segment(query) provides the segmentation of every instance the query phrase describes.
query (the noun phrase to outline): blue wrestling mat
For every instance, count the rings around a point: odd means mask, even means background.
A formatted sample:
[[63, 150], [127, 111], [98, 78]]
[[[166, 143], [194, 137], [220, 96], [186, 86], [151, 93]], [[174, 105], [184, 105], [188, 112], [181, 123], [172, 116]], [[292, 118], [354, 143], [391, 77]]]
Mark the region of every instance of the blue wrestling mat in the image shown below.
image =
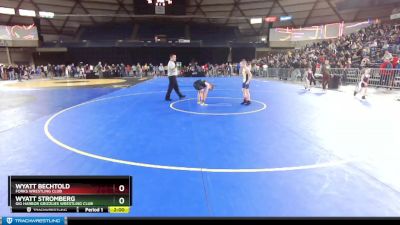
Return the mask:
[[[342, 92], [314, 89], [308, 92], [301, 86], [271, 81], [253, 80], [250, 90], [253, 104], [246, 106], [242, 105], [241, 78], [211, 78], [207, 80], [216, 85], [215, 89], [209, 92], [208, 106], [198, 105], [193, 83], [197, 78], [178, 78], [180, 89], [187, 97], [181, 100], [173, 92], [171, 102], [164, 101], [168, 80], [164, 78], [156, 78], [131, 87], [115, 90], [103, 88], [94, 88], [35, 90], [28, 93], [36, 98], [36, 103], [18, 109], [15, 114], [28, 120], [17, 127], [1, 122], [0, 169], [0, 196], [7, 196], [7, 175], [129, 175], [133, 177], [133, 205], [129, 216], [308, 216], [400, 216], [400, 187], [395, 169], [400, 155], [393, 148], [398, 148], [399, 108], [398, 102], [364, 101]], [[6, 198], [0, 198], [0, 211], [2, 215], [10, 215]], [[96, 213], [84, 216], [104, 216]], [[3, 120], [10, 115], [2, 115]]]

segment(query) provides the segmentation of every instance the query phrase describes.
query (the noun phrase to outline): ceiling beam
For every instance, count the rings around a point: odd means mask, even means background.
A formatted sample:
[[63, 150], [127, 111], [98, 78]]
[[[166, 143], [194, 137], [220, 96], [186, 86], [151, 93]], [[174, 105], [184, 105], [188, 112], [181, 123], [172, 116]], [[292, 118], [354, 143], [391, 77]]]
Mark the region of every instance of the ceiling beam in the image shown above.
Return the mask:
[[340, 14], [332, 4], [330, 0], [325, 0], [333, 11], [338, 18], [341, 22], [344, 21], [344, 20], [342, 16]]
[[[117, 11], [116, 12], [117, 15], [121, 10], [122, 9], [129, 15], [133, 14], [124, 6], [124, 3], [120, 0], [116, 0], [117, 4], [118, 2], [119, 7]], [[132, 17], [130, 17], [131, 21], [134, 22], [135, 22], [134, 18]], [[112, 20], [113, 23], [116, 19], [115, 15]]]
[[310, 17], [313, 13], [317, 4], [318, 4], [319, 0], [316, 0], [313, 5], [310, 11], [309, 12], [309, 13], [305, 19], [305, 20], [302, 26], [305, 27]]
[[[215, 3], [211, 4], [205, 4], [202, 6], [228, 6], [232, 4], [233, 3]], [[258, 0], [254, 1], [250, 1], [242, 2], [242, 4], [260, 3], [264, 3], [267, 1], [265, 0]], [[188, 7], [192, 7], [196, 6], [196, 4], [194, 5], [189, 4], [189, 5], [186, 6]]]
[[[196, 7], [194, 11], [193, 10], [192, 15], [196, 15], [196, 14], [200, 9], [201, 5], [202, 4], [204, 0], [200, 0], [200, 1], [195, 0], [195, 5], [196, 3], [195, 7]], [[188, 22], [191, 23], [193, 20], [193, 18], [190, 18]], [[200, 10], [203, 12], [202, 14], [204, 15], [204, 11]], [[211, 23], [209, 19], [208, 18], [209, 23]]]
[[[195, 15], [197, 12], [200, 6], [200, 5], [203, 1], [204, 0], [201, 0], [200, 4], [198, 3], [196, 1], [195, 9], [192, 13], [192, 15]], [[190, 22], [188, 23], [192, 22], [193, 18], [191, 18], [188, 22]]]
[[[18, 3], [18, 4], [15, 8], [16, 11], [18, 11], [19, 8], [24, 1], [25, 0], [20, 0]], [[10, 24], [11, 23], [13, 18], [14, 18], [15, 15], [11, 15], [8, 21], [7, 20], [7, 24]], [[19, 12], [15, 12], [17, 13]]]
[[[279, 2], [279, 0], [275, 2], [277, 3], [277, 4], [283, 12], [287, 15], [289, 15]], [[290, 21], [292, 25], [292, 26], [296, 26], [294, 22], [292, 21], [294, 20], [290, 20]]]
[[247, 21], [251, 28], [254, 32], [254, 34], [257, 34], [257, 31], [251, 23], [250, 19], [248, 18], [247, 17], [245, 13], [243, 11], [239, 6], [239, 5], [241, 2], [241, 0], [236, 0], [237, 2], [236, 8], [237, 8], [243, 17], [246, 17], [246, 21]]
[[[68, 21], [70, 17], [68, 16], [65, 18], [60, 30], [60, 34], [62, 33], [64, 29], [66, 24]], [[73, 6], [70, 10], [70, 13], [68, 14], [72, 14], [76, 7], [77, 7], [78, 3], [78, 1], [76, 0], [74, 5]]]
[[[121, 7], [119, 6], [116, 12], [115, 13], [115, 14], [119, 14], [120, 10], [121, 12]], [[117, 17], [115, 16], [113, 16], [111, 22], [114, 23]]]
[[[277, 1], [278, 0], [274, 0], [273, 4], [269, 10], [266, 16], [264, 17], [268, 17], [270, 16], [275, 5]], [[267, 24], [265, 21], [265, 19], [263, 19], [263, 22], [261, 27], [259, 31], [259, 35], [261, 35], [264, 28], [265, 28], [265, 24]]]
[[[220, 10], [218, 11], [209, 11], [207, 12], [214, 13], [224, 13], [232, 11], [230, 10]], [[291, 14], [295, 13], [308, 12], [311, 10], [301, 10], [299, 11], [294, 11], [290, 12]], [[258, 8], [261, 10], [273, 10], [273, 8]], [[325, 8], [320, 8], [317, 10], [331, 9], [329, 6]], [[259, 15], [261, 14], [256, 14], [251, 16], [265, 16], [265, 14]], [[250, 11], [247, 9], [245, 10], [243, 11]]]
[[[93, 3], [93, 4], [97, 4], [118, 6], [118, 4], [114, 2], [108, 2], [110, 3], [102, 2], [91, 2], [93, 1], [87, 2], [85, 1], [81, 3], [87, 5]], [[216, 4], [218, 3], [214, 4], [211, 4], [203, 5], [204, 7], [219, 6], [232, 6], [232, 3], [222, 3]], [[66, 7], [72, 7], [70, 6], [65, 6], [49, 2], [47, 3], [39, 3], [39, 5], [44, 6], [56, 6], [61, 7], [59, 6]], [[110, 9], [91, 7], [85, 6], [86, 9], [90, 10], [94, 10], [115, 11]], [[306, 3], [297, 3], [285, 5], [285, 7], [296, 6], [300, 6], [312, 4], [309, 2]], [[253, 3], [265, 3], [265, 0], [261, 0], [263, 1], [257, 1], [243, 2], [240, 4], [244, 5], [247, 5]], [[187, 5], [188, 8], [192, 7], [196, 7], [198, 5]], [[272, 7], [263, 7], [261, 8], [255, 8], [258, 9], [268, 9]], [[228, 12], [231, 10], [227, 9], [229, 10], [221, 11], [212, 11], [215, 12]], [[122, 3], [126, 6], [133, 5], [128, 3]], [[363, 7], [359, 9], [368, 9], [372, 7], [370, 7]], [[395, 4], [390, 4], [391, 6], [395, 7]], [[332, 7], [328, 7], [324, 9], [331, 8]], [[248, 10], [252, 10], [250, 9], [246, 9], [245, 11]], [[389, 6], [389, 4], [386, 4], [387, 5]]]
[[[54, 30], [55, 32], [59, 32], [59, 31], [56, 27], [52, 22], [52, 21], [46, 18], [45, 20], [47, 21]], [[38, 5], [32, 0], [30, 0], [30, 1], [34, 7], [35, 7], [37, 11], [41, 11]]]
[[[90, 15], [89, 11], [82, 5], [81, 0], [76, 0], [76, 1], [79, 5], [84, 11], [86, 14]], [[92, 16], [89, 16], [89, 17], [93, 24], [97, 24], [97, 23]]]
[[[297, 1], [292, 1], [287, 5], [282, 6], [282, 1], [278, 0], [253, 0], [247, 1], [233, 0], [228, 3], [214, 3], [218, 1], [206, 1], [212, 4], [204, 4], [205, 0], [195, 0], [187, 7], [193, 12], [188, 12], [187, 17], [177, 18], [165, 16], [158, 17], [163, 20], [166, 19], [190, 21], [197, 20], [206, 21], [213, 23], [213, 16], [208, 15], [223, 15], [221, 16], [215, 16], [219, 24], [227, 26], [232, 25], [246, 24], [244, 29], [255, 31], [255, 34], [260, 34], [265, 31], [266, 23], [261, 24], [260, 28], [255, 28], [250, 22], [250, 17], [261, 17], [270, 16], [274, 10], [279, 9], [288, 15], [292, 13], [304, 14], [294, 18], [291, 22], [293, 26], [300, 25], [304, 26], [319, 25], [323, 23], [342, 22], [344, 14], [335, 8], [335, 1], [331, 0], [317, 0], [306, 3], [294, 3]], [[74, 6], [67, 6], [58, 5], [53, 1], [49, 1], [45, 3], [38, 3], [33, 0], [18, 0], [18, 4], [17, 9], [26, 2], [31, 2], [36, 9], [36, 11], [40, 11], [39, 7], [54, 6], [55, 10], [64, 11], [61, 7], [73, 10], [68, 14], [59, 13], [55, 12], [57, 17], [51, 19], [41, 18], [46, 21], [46, 29], [53, 29], [60, 34], [78, 28], [76, 23], [81, 23], [87, 25], [96, 23], [97, 18], [93, 17], [110, 14], [110, 17], [115, 17], [114, 22], [120, 16], [128, 21], [141, 21], [140, 16], [134, 14], [129, 8], [135, 2], [124, 3], [124, 0], [115, 0], [107, 2], [79, 0], [58, 1], [64, 5], [74, 2]], [[382, 19], [387, 17], [388, 14], [380, 16], [387, 9], [393, 8], [396, 4], [380, 4], [382, 5], [371, 7], [363, 7], [358, 9], [346, 11], [346, 13], [350, 18], [348, 22], [362, 20], [366, 19], [368, 14], [373, 14]], [[8, 24], [14, 21], [28, 22], [32, 18], [26, 17], [21, 18], [18, 14], [8, 17], [4, 16], [2, 23]], [[82, 14], [74, 17], [74, 13], [79, 6], [82, 7]], [[325, 15], [317, 16], [318, 10], [323, 10], [330, 15]], [[299, 10], [301, 11], [289, 12], [286, 11], [288, 6], [292, 6], [290, 10]], [[309, 8], [309, 10], [302, 10], [293, 6], [303, 6], [303, 8]], [[318, 2], [326, 4], [317, 10]], [[90, 17], [90, 20], [78, 21], [85, 17]], [[99, 10], [98, 14], [89, 14], [92, 11]], [[106, 4], [110, 6], [110, 9], [105, 9]], [[46, 11], [51, 11], [51, 7], [47, 7]], [[255, 8], [256, 5], [264, 6], [259, 8]], [[213, 6], [219, 6], [216, 11], [212, 11], [217, 8]], [[76, 24], [69, 24], [72, 20]], [[267, 2], [269, 4], [256, 4]], [[241, 14], [234, 14], [239, 11]], [[280, 15], [275, 13], [272, 15]], [[327, 19], [323, 20], [325, 16]], [[253, 6], [248, 4], [254, 4]]]
[[[89, 0], [91, 1], [85, 0], [84, 3], [87, 4], [95, 4], [106, 5], [106, 6], [111, 4], [116, 5], [116, 3], [112, 2], [99, 1], [95, 1]], [[132, 3], [125, 3], [125, 5], [135, 5]], [[74, 3], [75, 1], [76, 0], [71, 0], [66, 2], [70, 2]], [[45, 4], [49, 4], [51, 3], [47, 3]], [[139, 0], [141, 1], [143, 0]]]
[[212, 22], [207, 16], [206, 14], [201, 7], [201, 2], [202, 4], [203, 0], [201, 0], [198, 2], [198, 0], [195, 0], [195, 1], [199, 3], [199, 8], [200, 12], [205, 16], [203, 17], [206, 17], [208, 22], [211, 24]]
[[357, 20], [359, 15], [362, 10], [360, 8], [355, 14], [354, 18], [353, 16], [353, 21], [356, 21]]
[[226, 20], [223, 25], [226, 26], [230, 20], [232, 16], [235, 9], [237, 3], [236, 0], [234, 0], [234, 5], [232, 7], [232, 9], [231, 9], [227, 19]]

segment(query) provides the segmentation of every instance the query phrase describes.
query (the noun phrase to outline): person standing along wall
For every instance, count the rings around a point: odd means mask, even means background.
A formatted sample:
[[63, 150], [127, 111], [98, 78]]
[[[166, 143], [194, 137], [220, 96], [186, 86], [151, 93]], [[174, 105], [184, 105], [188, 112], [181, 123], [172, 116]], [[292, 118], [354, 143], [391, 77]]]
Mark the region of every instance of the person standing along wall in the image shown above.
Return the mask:
[[165, 71], [164, 67], [162, 63], [161, 62], [159, 68], [158, 66], [159, 74], [160, 76], [164, 76], [165, 75]]
[[322, 84], [323, 90], [327, 90], [326, 89], [329, 83], [330, 79], [330, 67], [329, 60], [325, 60], [325, 62], [322, 67], [321, 71], [323, 76], [322, 79]]
[[9, 79], [11, 80], [15, 80], [14, 73], [14, 67], [11, 65], [9, 65], [7, 70]]

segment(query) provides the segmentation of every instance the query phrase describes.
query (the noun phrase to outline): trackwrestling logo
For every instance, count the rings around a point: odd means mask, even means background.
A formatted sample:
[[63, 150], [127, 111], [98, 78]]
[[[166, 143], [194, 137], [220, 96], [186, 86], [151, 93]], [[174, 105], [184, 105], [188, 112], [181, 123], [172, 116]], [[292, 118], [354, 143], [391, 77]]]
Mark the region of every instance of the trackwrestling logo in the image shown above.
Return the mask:
[[21, 224], [25, 225], [44, 224], [60, 225], [64, 225], [64, 218], [62, 217], [3, 217], [2, 220], [3, 224], [5, 224], [12, 225], [10, 224], [16, 225]]

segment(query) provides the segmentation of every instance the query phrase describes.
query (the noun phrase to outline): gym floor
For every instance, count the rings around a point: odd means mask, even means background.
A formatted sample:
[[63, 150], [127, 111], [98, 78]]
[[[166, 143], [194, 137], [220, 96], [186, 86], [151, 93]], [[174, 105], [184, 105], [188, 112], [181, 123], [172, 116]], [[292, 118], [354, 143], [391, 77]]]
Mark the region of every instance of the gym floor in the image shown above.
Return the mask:
[[[123, 87], [123, 81], [101, 86], [97, 84], [61, 87], [33, 86], [27, 82], [17, 87], [11, 86], [0, 89], [0, 181], [0, 214], [6, 216], [11, 214], [7, 204], [7, 175], [133, 175], [133, 206], [129, 215], [112, 215], [117, 216], [188, 216], [202, 217], [221, 216], [400, 216], [399, 141], [398, 132], [400, 125], [400, 102], [381, 96], [369, 96], [364, 100], [349, 93], [331, 90], [324, 92], [318, 88], [307, 91], [299, 85], [269, 80], [254, 80], [251, 85], [252, 103], [249, 107], [241, 105], [241, 78], [211, 78], [206, 80], [216, 85], [215, 90], [209, 93], [208, 106], [201, 106], [196, 103], [196, 92], [192, 85], [196, 78], [178, 78], [180, 88], [187, 97], [180, 101], [174, 92], [172, 102], [163, 101], [168, 83], [167, 78], [155, 78], [129, 87]], [[100, 214], [83, 214], [77, 216], [111, 216]]]

